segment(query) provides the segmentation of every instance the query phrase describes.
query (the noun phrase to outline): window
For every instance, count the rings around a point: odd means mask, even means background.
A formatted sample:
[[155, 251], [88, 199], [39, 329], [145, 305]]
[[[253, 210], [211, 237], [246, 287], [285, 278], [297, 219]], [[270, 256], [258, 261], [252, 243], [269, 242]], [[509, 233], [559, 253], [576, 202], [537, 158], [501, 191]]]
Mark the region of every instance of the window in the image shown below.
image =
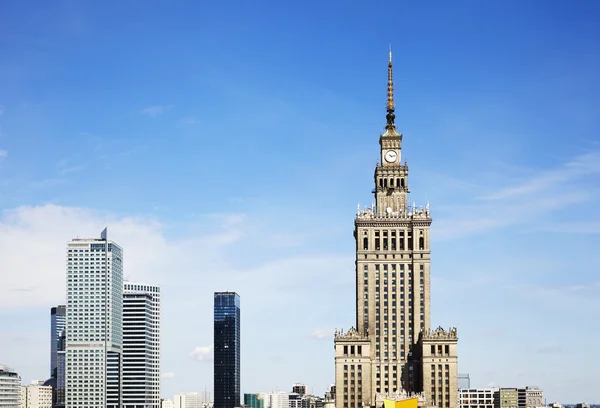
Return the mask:
[[368, 250], [368, 238], [365, 237], [363, 240], [363, 248], [364, 250]]

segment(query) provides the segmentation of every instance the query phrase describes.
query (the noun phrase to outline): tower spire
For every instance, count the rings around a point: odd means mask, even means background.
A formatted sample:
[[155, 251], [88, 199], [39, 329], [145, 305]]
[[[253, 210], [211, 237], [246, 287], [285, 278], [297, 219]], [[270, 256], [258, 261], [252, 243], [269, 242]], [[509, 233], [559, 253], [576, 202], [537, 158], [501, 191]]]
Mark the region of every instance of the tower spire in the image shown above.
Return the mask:
[[396, 134], [395, 127], [395, 115], [394, 113], [395, 109], [395, 105], [393, 91], [393, 73], [392, 56], [391, 43], [390, 45], [389, 52], [388, 73], [387, 96], [387, 101], [386, 105], [387, 115], [386, 114], [387, 123], [385, 127], [388, 133]]

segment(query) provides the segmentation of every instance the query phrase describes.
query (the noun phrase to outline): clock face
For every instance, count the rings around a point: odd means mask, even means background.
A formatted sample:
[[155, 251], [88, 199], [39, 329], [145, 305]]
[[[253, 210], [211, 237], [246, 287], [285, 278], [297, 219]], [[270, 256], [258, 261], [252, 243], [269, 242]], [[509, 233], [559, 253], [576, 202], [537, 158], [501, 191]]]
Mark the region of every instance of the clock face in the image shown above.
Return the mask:
[[385, 155], [385, 160], [390, 163], [392, 163], [396, 161], [397, 157], [397, 153], [395, 151], [389, 150], [391, 151], [387, 151]]

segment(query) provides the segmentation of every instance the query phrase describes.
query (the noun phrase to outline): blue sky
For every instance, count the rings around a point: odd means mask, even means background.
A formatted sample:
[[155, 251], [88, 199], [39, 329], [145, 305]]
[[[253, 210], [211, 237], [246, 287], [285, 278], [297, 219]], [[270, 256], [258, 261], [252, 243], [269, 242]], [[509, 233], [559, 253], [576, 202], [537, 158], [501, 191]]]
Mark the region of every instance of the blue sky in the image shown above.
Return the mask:
[[333, 382], [332, 328], [347, 328], [354, 323], [353, 218], [357, 203], [370, 204], [379, 133], [385, 124], [387, 44], [393, 44], [398, 129], [404, 133], [403, 154], [410, 166], [411, 200], [432, 203], [432, 323], [459, 327], [460, 372], [470, 373], [473, 387], [541, 385], [549, 402], [599, 401], [596, 340], [600, 335], [599, 233], [600, 135], [600, 26], [600, 3], [591, 1], [321, 2], [179, 2], [0, 1], [0, 258], [3, 264], [0, 291], [0, 362], [16, 368], [26, 382], [48, 377], [49, 307], [64, 301], [64, 243], [74, 236], [96, 236], [106, 224], [113, 239], [125, 248], [125, 274], [128, 279], [163, 285], [163, 396], [212, 388], [212, 291], [238, 290], [242, 306], [242, 392], [288, 390], [293, 382], [303, 382], [320, 394]]

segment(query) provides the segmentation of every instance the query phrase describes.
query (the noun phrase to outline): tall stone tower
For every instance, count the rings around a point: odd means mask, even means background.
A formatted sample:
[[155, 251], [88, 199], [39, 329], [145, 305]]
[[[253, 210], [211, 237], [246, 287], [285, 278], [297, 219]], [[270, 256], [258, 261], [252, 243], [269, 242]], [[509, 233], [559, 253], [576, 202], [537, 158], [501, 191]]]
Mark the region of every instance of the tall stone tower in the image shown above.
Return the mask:
[[412, 395], [419, 397], [419, 405], [454, 408], [458, 406], [456, 330], [430, 329], [430, 231], [431, 221], [429, 206], [421, 207], [409, 204], [408, 167], [406, 160], [402, 162], [402, 134], [396, 130], [393, 88], [392, 55], [390, 51], [388, 66], [388, 94], [385, 132], [379, 137], [380, 155], [374, 174], [374, 189], [375, 203], [367, 208], [357, 208], [354, 235], [356, 242], [356, 326], [347, 331], [336, 331], [335, 342], [336, 408], [379, 407], [385, 398], [402, 399]]

